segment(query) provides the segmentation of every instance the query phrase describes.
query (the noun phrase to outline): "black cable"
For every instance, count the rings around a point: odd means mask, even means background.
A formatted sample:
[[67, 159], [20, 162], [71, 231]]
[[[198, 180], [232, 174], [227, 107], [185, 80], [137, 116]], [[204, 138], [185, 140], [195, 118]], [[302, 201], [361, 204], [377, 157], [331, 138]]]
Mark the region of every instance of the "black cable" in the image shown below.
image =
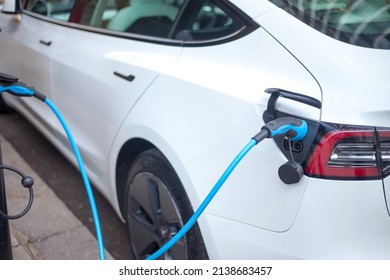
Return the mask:
[[0, 216], [6, 219], [12, 220], [20, 218], [26, 214], [30, 209], [32, 205], [34, 196], [32, 187], [34, 182], [32, 178], [32, 177], [25, 175], [23, 172], [16, 168], [11, 166], [4, 165], [0, 165], [0, 169], [6, 169], [14, 172], [18, 174], [22, 177], [21, 183], [23, 187], [28, 188], [29, 192], [29, 200], [27, 205], [24, 210], [20, 213], [16, 215], [8, 215], [4, 213], [4, 212], [0, 210]]
[[288, 141], [289, 150], [291, 158], [293, 162], [294, 166], [297, 166], [297, 163], [295, 161], [292, 150], [292, 142], [290, 138], [285, 139]]

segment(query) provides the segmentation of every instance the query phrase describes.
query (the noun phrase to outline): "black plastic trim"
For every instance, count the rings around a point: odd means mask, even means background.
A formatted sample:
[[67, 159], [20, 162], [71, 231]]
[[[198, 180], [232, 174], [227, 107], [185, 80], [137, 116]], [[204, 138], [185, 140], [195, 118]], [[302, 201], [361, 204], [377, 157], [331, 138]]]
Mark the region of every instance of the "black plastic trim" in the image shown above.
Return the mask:
[[0, 82], [9, 83], [13, 83], [18, 81], [18, 78], [14, 76], [4, 73], [0, 73]]
[[259, 26], [249, 28], [248, 26], [247, 26], [227, 36], [218, 38], [216, 39], [197, 41], [185, 41], [183, 42], [185, 47], [196, 47], [209, 46], [226, 43], [229, 42], [234, 41], [245, 36], [249, 34], [258, 28]]
[[316, 108], [321, 109], [322, 105], [321, 101], [320, 101], [315, 98], [305, 95], [298, 93], [285, 90], [277, 88], [269, 88], [265, 90], [265, 92], [271, 94], [271, 97], [270, 97], [268, 102], [267, 109], [269, 116], [269, 118], [274, 119], [276, 118], [276, 103], [279, 97], [283, 97], [288, 99], [302, 103]]
[[249, 34], [260, 27], [255, 21], [236, 6], [229, 1], [223, 0], [215, 0], [211, 2], [213, 2], [221, 8], [226, 12], [238, 22], [242, 25], [242, 27], [231, 33], [227, 35], [205, 40], [184, 41], [184, 46], [189, 47], [211, 46], [214, 45], [221, 44], [236, 40], [245, 36]]

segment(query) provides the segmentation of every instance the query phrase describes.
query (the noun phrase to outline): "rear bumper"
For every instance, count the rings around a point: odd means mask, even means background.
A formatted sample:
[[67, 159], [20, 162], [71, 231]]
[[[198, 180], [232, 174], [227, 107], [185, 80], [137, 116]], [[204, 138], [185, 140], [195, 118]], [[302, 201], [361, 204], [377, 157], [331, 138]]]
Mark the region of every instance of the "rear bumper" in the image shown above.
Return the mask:
[[292, 227], [284, 232], [274, 232], [207, 214], [207, 221], [210, 226], [210, 239], [206, 240], [206, 245], [210, 245], [209, 256], [213, 259], [365, 259], [390, 259], [390, 219], [388, 215], [384, 197], [382, 181], [334, 181], [315, 179], [310, 179], [298, 215]]

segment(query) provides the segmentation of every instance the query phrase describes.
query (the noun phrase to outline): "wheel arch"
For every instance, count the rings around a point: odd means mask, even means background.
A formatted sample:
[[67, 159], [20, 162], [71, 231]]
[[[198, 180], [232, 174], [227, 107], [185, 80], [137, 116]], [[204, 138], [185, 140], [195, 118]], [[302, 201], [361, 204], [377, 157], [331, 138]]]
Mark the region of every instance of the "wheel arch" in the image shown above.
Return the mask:
[[[188, 212], [189, 216], [183, 222], [187, 221], [194, 212], [192, 205], [187, 196], [186, 191], [178, 174], [169, 160], [163, 152], [161, 148], [160, 149], [155, 145], [148, 141], [142, 138], [134, 138], [127, 141], [120, 149], [117, 160], [116, 175], [116, 179], [117, 199], [122, 216], [124, 218], [126, 214], [125, 197], [127, 196], [126, 191], [128, 184], [128, 173], [132, 166], [143, 152], [154, 149], [154, 150], [159, 152], [173, 172], [173, 177], [176, 178], [181, 186], [183, 191], [187, 198], [187, 203], [183, 203], [191, 210], [192, 214]], [[204, 240], [198, 224], [194, 225], [195, 228], [189, 236], [190, 247], [192, 252], [195, 252], [191, 258], [198, 259], [209, 259], [208, 252], [205, 246]], [[178, 196], [176, 196], [176, 202], [177, 200]]]
[[146, 140], [141, 138], [134, 138], [127, 141], [122, 147], [118, 155], [116, 169], [116, 182], [117, 198], [122, 216], [124, 215], [124, 203], [123, 199], [126, 187], [126, 182], [128, 171], [137, 156], [141, 153], [147, 150], [155, 147], [153, 144]]

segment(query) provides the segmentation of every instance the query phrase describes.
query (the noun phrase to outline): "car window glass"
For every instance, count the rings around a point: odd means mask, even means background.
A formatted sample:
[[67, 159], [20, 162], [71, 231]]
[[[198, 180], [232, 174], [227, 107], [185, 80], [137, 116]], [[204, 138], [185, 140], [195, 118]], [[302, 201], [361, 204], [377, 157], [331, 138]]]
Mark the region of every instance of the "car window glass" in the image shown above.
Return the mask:
[[29, 0], [26, 6], [26, 10], [37, 14], [60, 20], [89, 26], [96, 27], [118, 32], [133, 33], [143, 35], [167, 38], [185, 0], [76, 0]]
[[27, 11], [59, 20], [103, 29], [110, 31], [172, 39], [182, 41], [199, 43], [228, 39], [248, 27], [246, 17], [228, 2], [216, 0], [24, 0], [28, 2], [24, 6]]
[[179, 13], [183, 1], [167, 0], [97, 0], [95, 1], [89, 1], [88, 5], [84, 8], [80, 22], [82, 24], [102, 28], [109, 30], [118, 32], [133, 33], [143, 35], [159, 37], [168, 37], [174, 22]]
[[303, 0], [270, 0], [275, 4], [307, 24], [323, 33], [341, 41], [360, 46], [372, 48], [386, 49], [390, 49], [390, 0], [367, 0], [363, 1], [341, 0], [319, 0], [315, 1]]
[[176, 39], [181, 39], [187, 41], [200, 41], [216, 39], [228, 36], [232, 34], [243, 27], [245, 25], [240, 21], [225, 7], [220, 6], [218, 1], [206, 0], [198, 0], [196, 1], [190, 1], [183, 14], [182, 19], [177, 29], [175, 36]]
[[34, 13], [45, 16], [63, 21], [69, 21], [71, 13], [76, 1], [74, 0], [30, 0], [27, 4], [25, 9]]

